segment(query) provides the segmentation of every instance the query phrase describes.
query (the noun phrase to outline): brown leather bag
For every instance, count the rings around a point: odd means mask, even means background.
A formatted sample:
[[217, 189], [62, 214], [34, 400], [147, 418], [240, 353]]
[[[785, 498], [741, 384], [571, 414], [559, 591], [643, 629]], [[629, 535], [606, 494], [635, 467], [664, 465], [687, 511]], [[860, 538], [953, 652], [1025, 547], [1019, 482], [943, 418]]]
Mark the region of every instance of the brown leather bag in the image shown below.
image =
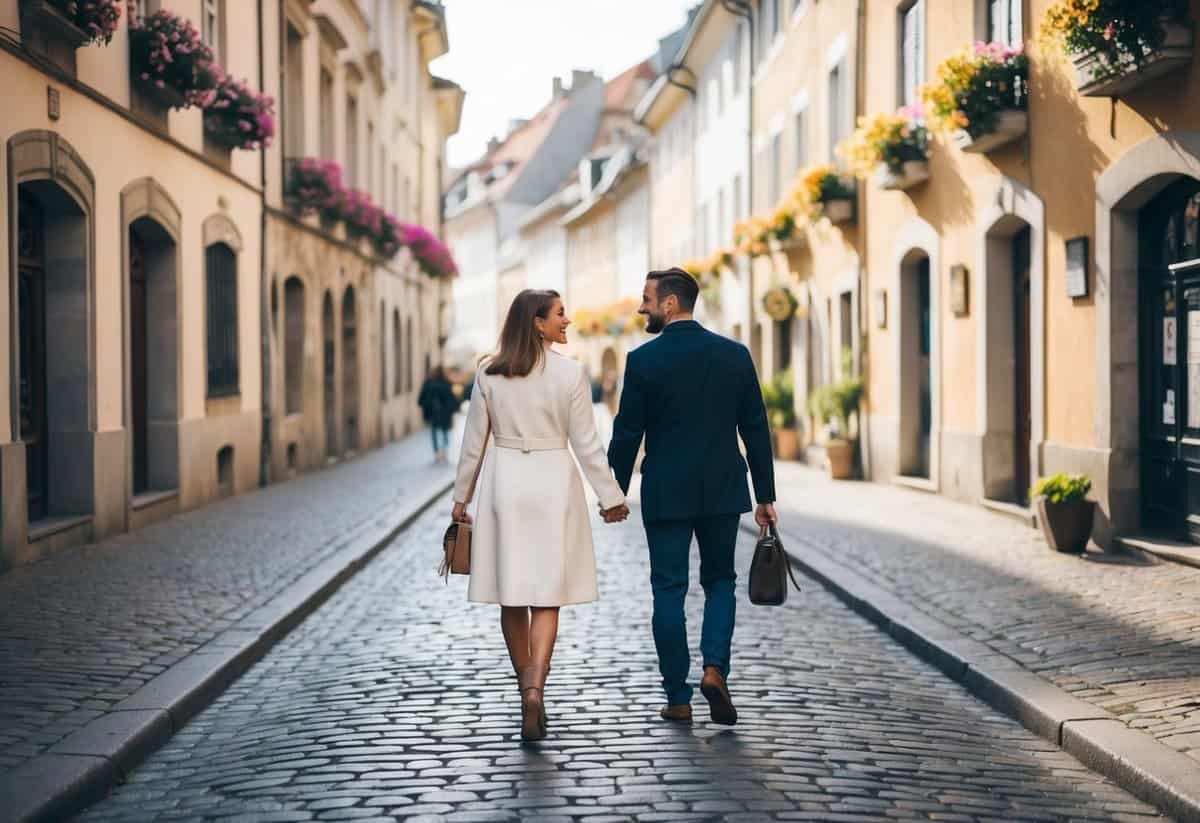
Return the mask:
[[[447, 529], [443, 538], [443, 547], [444, 557], [438, 571], [448, 584], [449, 574], [469, 575], [471, 558], [471, 524], [464, 522], [453, 521]], [[488, 440], [491, 434], [490, 416], [478, 463], [464, 503], [470, 503], [474, 493], [483, 462]]]

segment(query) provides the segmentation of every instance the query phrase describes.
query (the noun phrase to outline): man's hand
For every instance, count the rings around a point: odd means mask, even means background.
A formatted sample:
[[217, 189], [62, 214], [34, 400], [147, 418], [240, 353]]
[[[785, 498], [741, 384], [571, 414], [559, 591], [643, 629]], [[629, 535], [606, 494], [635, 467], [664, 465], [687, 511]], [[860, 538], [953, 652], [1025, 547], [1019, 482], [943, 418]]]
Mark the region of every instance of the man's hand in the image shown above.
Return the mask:
[[467, 513], [466, 504], [457, 502], [454, 505], [452, 513], [452, 520], [455, 522], [465, 523], [472, 526], [473, 522], [471, 516]]
[[601, 509], [600, 513], [606, 524], [622, 522], [628, 518], [629, 512], [628, 504], [621, 504], [610, 509]]
[[774, 507], [773, 503], [763, 503], [757, 505], [754, 516], [756, 524], [761, 528], [769, 525], [778, 523], [778, 517]]

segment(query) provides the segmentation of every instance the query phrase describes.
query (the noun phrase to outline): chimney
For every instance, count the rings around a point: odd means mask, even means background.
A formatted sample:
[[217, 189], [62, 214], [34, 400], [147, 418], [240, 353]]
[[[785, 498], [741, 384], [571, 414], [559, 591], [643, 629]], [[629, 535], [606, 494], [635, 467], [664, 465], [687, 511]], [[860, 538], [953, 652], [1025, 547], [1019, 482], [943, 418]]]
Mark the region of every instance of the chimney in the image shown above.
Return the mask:
[[501, 143], [500, 139], [494, 136], [490, 138], [487, 144], [487, 153], [490, 154], [496, 151], [500, 147]]
[[552, 83], [552, 98], [556, 99], [563, 96], [564, 90], [562, 78], [558, 76], [554, 76]]
[[572, 91], [578, 90], [598, 80], [597, 75], [590, 71], [576, 69], [572, 71], [572, 76], [571, 87]]

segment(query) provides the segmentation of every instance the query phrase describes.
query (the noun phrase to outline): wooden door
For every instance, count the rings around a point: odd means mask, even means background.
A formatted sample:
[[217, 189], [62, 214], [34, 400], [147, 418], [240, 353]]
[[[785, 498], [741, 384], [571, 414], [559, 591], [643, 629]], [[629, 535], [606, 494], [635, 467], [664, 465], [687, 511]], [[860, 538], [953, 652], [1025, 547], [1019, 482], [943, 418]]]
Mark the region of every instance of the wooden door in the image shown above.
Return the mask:
[[130, 375], [133, 494], [139, 494], [149, 489], [148, 406], [148, 350], [147, 279], [144, 245], [132, 225], [129, 230], [130, 302]]
[[1029, 227], [1016, 234], [1013, 241], [1013, 265], [1014, 347], [1015, 414], [1014, 427], [1014, 468], [1015, 500], [1022, 504], [1027, 503], [1031, 479], [1031, 357], [1030, 308], [1031, 302], [1030, 264], [1031, 238]]
[[44, 268], [44, 217], [36, 201], [21, 193], [18, 203], [18, 242], [19, 434], [26, 447], [26, 471], [28, 520], [37, 520], [48, 515], [48, 429], [46, 363], [46, 300]]

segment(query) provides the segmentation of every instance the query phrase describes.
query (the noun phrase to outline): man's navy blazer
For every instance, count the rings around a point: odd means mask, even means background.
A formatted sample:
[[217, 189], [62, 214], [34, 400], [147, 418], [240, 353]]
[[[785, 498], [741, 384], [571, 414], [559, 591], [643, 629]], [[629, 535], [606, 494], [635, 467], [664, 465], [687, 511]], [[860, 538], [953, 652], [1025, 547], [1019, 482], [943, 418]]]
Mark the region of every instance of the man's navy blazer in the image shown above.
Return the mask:
[[[622, 489], [628, 493], [633, 469], [644, 434], [645, 454], [642, 466], [641, 505], [645, 522], [745, 513], [752, 509], [746, 478], [748, 460], [757, 502], [774, 503], [775, 492], [770, 433], [757, 375], [749, 351], [737, 342], [708, 331], [697, 322], [688, 320], [669, 323], [658, 337], [631, 352], [627, 358], [624, 386], [608, 453], [609, 462]], [[738, 446], [739, 433], [747, 451], [745, 460]]]

